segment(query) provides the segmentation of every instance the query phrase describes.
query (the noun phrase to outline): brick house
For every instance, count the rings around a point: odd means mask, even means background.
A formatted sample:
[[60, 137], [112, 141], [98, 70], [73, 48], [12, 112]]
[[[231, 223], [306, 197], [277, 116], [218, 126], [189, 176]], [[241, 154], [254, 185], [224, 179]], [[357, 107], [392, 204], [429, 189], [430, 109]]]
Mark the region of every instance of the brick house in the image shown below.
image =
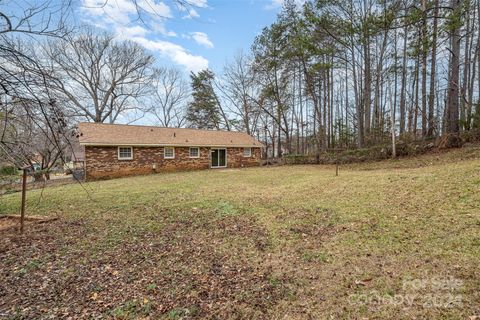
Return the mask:
[[182, 170], [190, 170], [216, 168], [236, 168], [258, 166], [260, 162], [262, 144], [251, 136], [242, 132], [203, 130], [179, 128], [168, 128], [149, 126], [89, 123], [79, 123], [79, 144], [85, 148], [85, 176], [87, 180], [118, 177], [122, 176]]

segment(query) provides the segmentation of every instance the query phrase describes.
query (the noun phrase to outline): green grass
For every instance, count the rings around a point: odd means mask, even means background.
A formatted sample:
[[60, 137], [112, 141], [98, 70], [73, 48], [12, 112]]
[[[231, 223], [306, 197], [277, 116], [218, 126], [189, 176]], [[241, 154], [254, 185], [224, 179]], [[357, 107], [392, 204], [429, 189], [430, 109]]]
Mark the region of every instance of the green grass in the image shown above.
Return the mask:
[[[16, 300], [17, 312], [26, 312], [26, 316], [34, 316], [46, 307], [57, 317], [62, 312], [73, 315], [88, 304], [87, 315], [110, 315], [121, 318], [148, 316], [167, 319], [204, 318], [367, 318], [371, 319], [426, 318], [462, 319], [479, 314], [480, 290], [480, 149], [471, 148], [413, 158], [342, 166], [337, 178], [334, 166], [295, 166], [171, 173], [62, 186], [28, 192], [27, 214], [57, 216], [61, 218], [50, 225], [28, 226], [25, 239], [10, 231], [3, 236], [0, 254], [0, 269], [13, 271], [0, 276], [0, 291], [5, 293], [0, 312]], [[0, 196], [0, 213], [10, 214], [19, 212], [19, 193]], [[436, 283], [447, 279], [458, 281], [462, 284], [450, 290], [439, 289]], [[430, 306], [427, 300], [450, 301], [449, 294], [461, 297], [461, 305], [455, 303]], [[424, 287], [406, 291], [404, 284], [413, 278], [427, 283]], [[35, 299], [64, 291], [68, 298], [51, 302]], [[26, 286], [39, 289], [37, 293], [8, 290], [8, 285], [21, 287], [23, 281]], [[392, 302], [393, 297], [405, 299], [408, 294], [415, 299], [412, 305]], [[94, 304], [90, 299], [92, 292], [99, 292]]]

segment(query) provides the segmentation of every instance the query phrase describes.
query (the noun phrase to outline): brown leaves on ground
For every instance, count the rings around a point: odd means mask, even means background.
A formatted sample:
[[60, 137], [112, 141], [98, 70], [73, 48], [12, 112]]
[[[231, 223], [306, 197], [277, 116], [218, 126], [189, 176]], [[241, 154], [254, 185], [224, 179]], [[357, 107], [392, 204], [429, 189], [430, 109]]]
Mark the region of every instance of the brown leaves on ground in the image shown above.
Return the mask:
[[[478, 316], [480, 311], [479, 276], [480, 179], [479, 170], [480, 148], [463, 148], [457, 150], [383, 162], [343, 166], [338, 177], [331, 166], [299, 166], [249, 169], [236, 172], [211, 171], [167, 174], [114, 180], [92, 183], [88, 187], [94, 189], [93, 200], [76, 185], [46, 189], [43, 193], [32, 191], [27, 199], [28, 213], [63, 217], [59, 221], [28, 225], [24, 237], [10, 229], [0, 235], [0, 315], [6, 318], [28, 318], [207, 319], [465, 319]], [[19, 196], [12, 194], [1, 198], [5, 212], [18, 212]], [[438, 279], [452, 279], [462, 284], [445, 292], [431, 285]], [[431, 284], [421, 288], [404, 284], [419, 282]], [[439, 299], [440, 304], [432, 305], [432, 298]], [[399, 296], [405, 297], [403, 303], [397, 304]]]
[[[56, 221], [47, 225], [32, 226], [23, 237], [11, 231], [0, 239], [0, 267], [3, 271], [0, 277], [0, 311], [10, 317], [27, 318], [100, 318], [104, 317], [127, 318], [149, 317], [184, 318], [238, 318], [267, 317], [270, 307], [286, 296], [285, 279], [272, 278], [272, 272], [257, 258], [258, 252], [264, 249], [268, 242], [266, 231], [246, 217], [225, 217], [196, 222], [192, 217], [167, 224], [157, 231], [126, 229], [118, 242], [112, 241], [113, 234], [102, 234], [101, 230], [87, 222], [77, 221]], [[231, 246], [233, 240], [237, 245]]]

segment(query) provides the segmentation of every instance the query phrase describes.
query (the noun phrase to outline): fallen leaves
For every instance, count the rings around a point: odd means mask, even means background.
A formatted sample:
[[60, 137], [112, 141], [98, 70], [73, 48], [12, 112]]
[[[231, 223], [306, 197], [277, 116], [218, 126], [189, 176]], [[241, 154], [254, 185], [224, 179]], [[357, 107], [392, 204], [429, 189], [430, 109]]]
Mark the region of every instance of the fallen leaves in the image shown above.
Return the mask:
[[[168, 314], [202, 318], [215, 314], [226, 319], [238, 314], [266, 314], [272, 305], [284, 297], [286, 278], [272, 278], [270, 269], [266, 268], [257, 257], [267, 246], [269, 236], [250, 217], [229, 215], [222, 217], [205, 217], [175, 220], [156, 232], [128, 228], [120, 232], [118, 225], [110, 231], [101, 232], [87, 224], [56, 222], [49, 226], [39, 226], [25, 239], [20, 239], [15, 232], [0, 240], [5, 246], [0, 247], [3, 252], [0, 267], [7, 271], [0, 276], [0, 295], [5, 298], [0, 301], [0, 311], [13, 310], [28, 318], [33, 318], [45, 315], [55, 318], [96, 318], [111, 314], [116, 318], [143, 318]], [[26, 257], [41, 256], [42, 260], [31, 259], [22, 268], [23, 272], [16, 271]], [[231, 248], [231, 243], [242, 244]], [[50, 308], [53, 304], [59, 308]]]
[[[95, 201], [90, 201], [79, 185], [45, 189], [42, 198], [34, 190], [28, 197], [30, 214], [44, 214], [59, 212], [62, 220], [43, 225], [35, 225], [22, 237], [10, 230], [0, 234], [0, 314], [6, 318], [67, 318], [208, 319], [334, 319], [367, 317], [371, 319], [478, 319], [478, 269], [478, 235], [480, 204], [478, 160], [460, 163], [457, 158], [449, 160], [442, 156], [434, 166], [418, 168], [424, 160], [402, 159], [398, 161], [351, 165], [338, 177], [332, 177], [330, 169], [319, 166], [280, 167], [242, 170], [235, 173], [197, 172], [166, 174], [89, 183]], [[401, 293], [402, 281], [409, 277], [422, 278], [427, 274], [431, 276], [453, 275], [465, 281], [463, 308], [425, 308], [419, 304], [407, 309], [382, 305], [350, 305], [346, 297], [351, 294], [367, 295], [375, 291], [390, 295]], [[19, 196], [12, 194], [1, 197], [1, 206], [9, 212], [17, 212]]]
[[366, 286], [374, 279], [372, 278], [366, 278], [368, 279], [359, 280], [355, 280], [355, 285], [360, 286]]

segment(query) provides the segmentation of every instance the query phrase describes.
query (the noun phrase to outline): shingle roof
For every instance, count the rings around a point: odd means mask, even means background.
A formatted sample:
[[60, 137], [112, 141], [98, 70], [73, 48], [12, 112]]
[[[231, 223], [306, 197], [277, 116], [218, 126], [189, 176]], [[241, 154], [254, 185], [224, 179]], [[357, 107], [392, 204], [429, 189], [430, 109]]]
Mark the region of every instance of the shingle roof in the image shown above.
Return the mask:
[[244, 132], [205, 130], [178, 128], [169, 128], [149, 126], [90, 123], [80, 123], [79, 128], [80, 134], [79, 141], [81, 145], [116, 145], [155, 146], [204, 146], [227, 147], [262, 147], [262, 143]]

